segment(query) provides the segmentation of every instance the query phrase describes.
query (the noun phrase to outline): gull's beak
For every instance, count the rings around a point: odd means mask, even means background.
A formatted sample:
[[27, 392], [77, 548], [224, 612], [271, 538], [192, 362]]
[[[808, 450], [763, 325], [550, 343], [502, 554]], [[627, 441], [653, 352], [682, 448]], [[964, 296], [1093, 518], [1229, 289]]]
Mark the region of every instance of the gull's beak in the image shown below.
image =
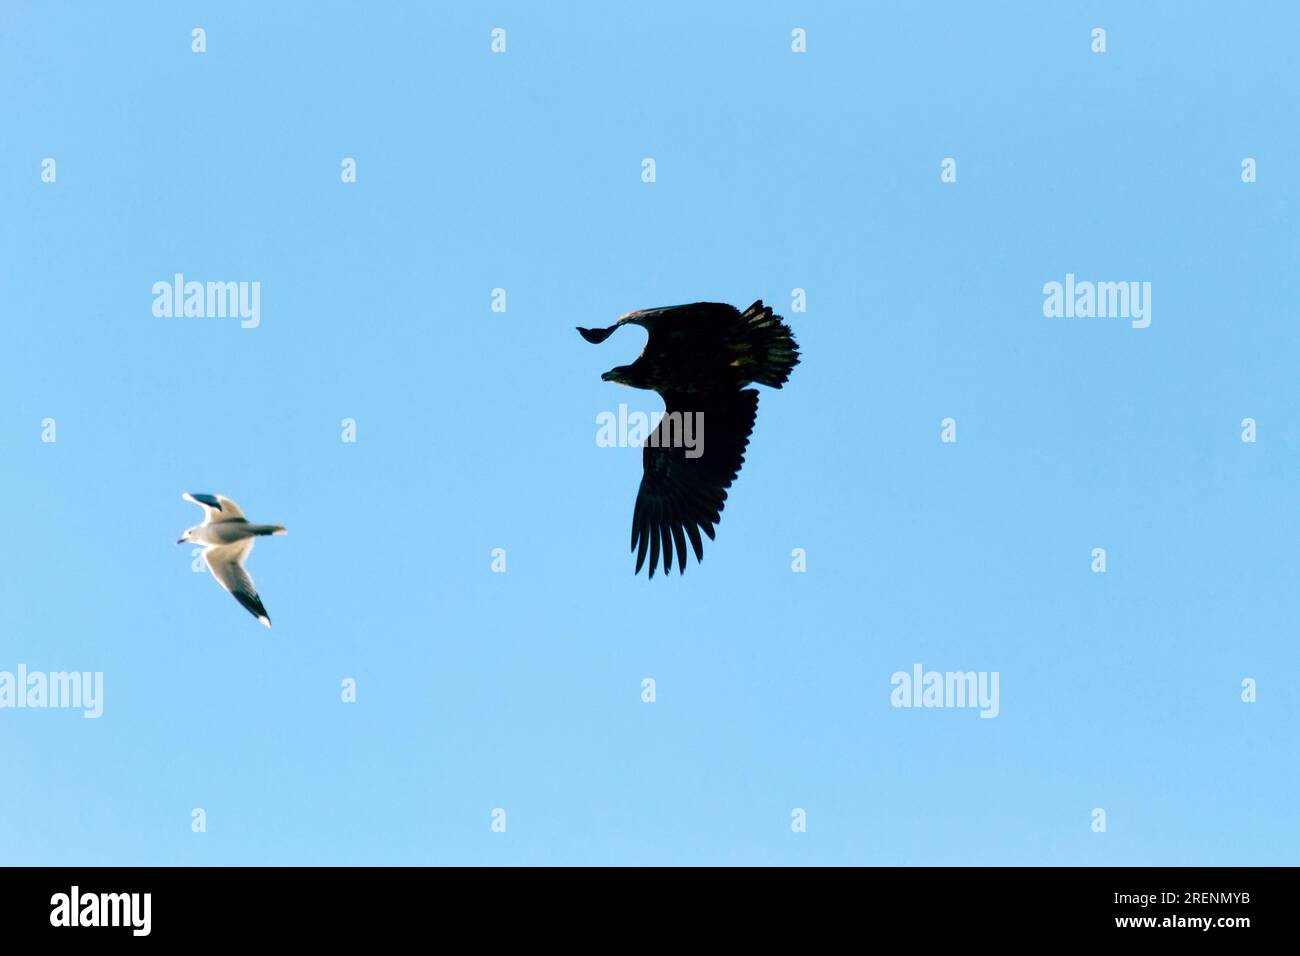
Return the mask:
[[186, 538], [182, 537], [177, 540], [176, 544], [184, 543], [185, 539]]

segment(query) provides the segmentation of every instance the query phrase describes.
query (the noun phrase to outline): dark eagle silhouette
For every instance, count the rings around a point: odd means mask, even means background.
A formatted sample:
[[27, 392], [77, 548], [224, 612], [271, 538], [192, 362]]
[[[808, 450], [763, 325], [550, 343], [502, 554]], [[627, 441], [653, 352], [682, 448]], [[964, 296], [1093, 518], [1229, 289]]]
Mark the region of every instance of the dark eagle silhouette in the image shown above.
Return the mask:
[[[624, 324], [641, 325], [649, 335], [644, 351], [632, 365], [615, 367], [602, 375], [602, 380], [658, 391], [665, 404], [665, 415], [643, 447], [643, 474], [633, 514], [631, 546], [637, 553], [635, 574], [640, 572], [649, 551], [649, 576], [653, 578], [662, 551], [664, 574], [670, 573], [675, 552], [680, 573], [685, 573], [688, 538], [698, 561], [703, 561], [702, 530], [712, 541], [729, 488], [741, 468], [756, 416], [758, 393], [752, 382], [780, 389], [799, 360], [797, 347], [786, 324], [759, 300], [742, 313], [729, 304], [704, 302], [631, 312], [606, 329], [577, 329], [588, 342], [599, 344]], [[691, 458], [682, 442], [682, 421], [695, 413], [702, 413], [702, 452]]]

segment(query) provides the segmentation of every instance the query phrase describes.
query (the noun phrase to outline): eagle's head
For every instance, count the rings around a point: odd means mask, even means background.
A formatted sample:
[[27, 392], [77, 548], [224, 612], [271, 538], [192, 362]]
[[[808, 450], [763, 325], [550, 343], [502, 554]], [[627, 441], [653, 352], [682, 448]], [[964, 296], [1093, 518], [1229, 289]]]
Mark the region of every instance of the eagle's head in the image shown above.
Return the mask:
[[637, 369], [632, 366], [618, 366], [602, 374], [602, 381], [612, 382], [632, 387], [645, 388], [646, 384], [642, 381]]

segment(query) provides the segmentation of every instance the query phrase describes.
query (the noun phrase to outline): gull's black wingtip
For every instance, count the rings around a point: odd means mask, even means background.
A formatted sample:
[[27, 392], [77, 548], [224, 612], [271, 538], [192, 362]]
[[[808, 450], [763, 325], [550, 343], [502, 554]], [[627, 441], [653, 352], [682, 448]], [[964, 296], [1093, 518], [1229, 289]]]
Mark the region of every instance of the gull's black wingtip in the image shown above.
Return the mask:
[[220, 503], [216, 496], [200, 493], [190, 493], [186, 492], [182, 497], [213, 508], [218, 511], [222, 510]]
[[613, 328], [607, 329], [590, 329], [577, 327], [577, 330], [587, 342], [594, 344], [599, 344], [606, 340], [612, 332]]

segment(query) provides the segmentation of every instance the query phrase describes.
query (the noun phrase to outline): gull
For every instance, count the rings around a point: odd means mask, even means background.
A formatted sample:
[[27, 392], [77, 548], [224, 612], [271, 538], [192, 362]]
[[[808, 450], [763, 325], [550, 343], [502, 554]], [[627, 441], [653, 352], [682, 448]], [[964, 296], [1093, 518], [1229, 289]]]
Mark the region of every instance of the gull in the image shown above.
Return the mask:
[[264, 625], [270, 629], [271, 621], [250, 577], [243, 566], [257, 536], [288, 534], [286, 528], [278, 525], [258, 525], [249, 523], [238, 506], [232, 500], [220, 495], [182, 493], [182, 498], [204, 508], [205, 521], [185, 531], [177, 543], [194, 543], [204, 547], [203, 558], [216, 581]]

